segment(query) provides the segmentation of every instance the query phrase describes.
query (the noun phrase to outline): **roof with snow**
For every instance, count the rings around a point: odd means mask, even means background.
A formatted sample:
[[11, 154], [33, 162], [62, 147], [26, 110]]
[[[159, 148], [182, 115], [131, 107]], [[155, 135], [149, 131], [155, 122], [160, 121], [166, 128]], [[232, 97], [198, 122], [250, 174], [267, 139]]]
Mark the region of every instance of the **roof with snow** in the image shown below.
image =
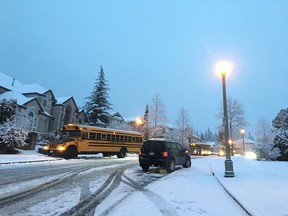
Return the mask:
[[5, 92], [1, 94], [0, 95], [0, 100], [7, 99], [12, 99], [17, 101], [17, 104], [22, 105], [28, 102], [33, 99], [25, 97], [24, 95], [19, 92], [15, 91], [8, 91], [6, 92]]
[[42, 94], [48, 91], [44, 88], [38, 84], [23, 84], [14, 78], [11, 77], [5, 74], [0, 72], [0, 87], [7, 89], [7, 92], [0, 94], [0, 99], [12, 99], [16, 100], [18, 104], [22, 105], [28, 102], [33, 99], [25, 97], [23, 94], [28, 93], [38, 93]]
[[23, 85], [21, 89], [21, 93], [39, 93], [43, 94], [43, 93], [47, 92], [47, 89], [45, 89], [41, 86], [38, 84], [26, 84], [28, 85]]
[[[24, 96], [25, 94], [34, 93], [40, 94], [44, 94], [49, 91], [53, 93], [50, 89], [46, 89], [44, 88], [40, 85], [36, 83], [32, 84], [23, 84], [14, 78], [11, 77], [5, 74], [0, 72], [0, 86], [8, 91], [1, 94], [0, 95], [0, 99], [12, 99], [16, 100], [19, 105], [23, 105], [28, 102], [34, 99], [35, 98], [28, 98]], [[57, 100], [57, 104], [62, 104], [72, 98], [75, 104], [76, 106], [76, 104], [73, 97], [69, 96], [70, 97], [59, 97], [55, 100]]]
[[48, 90], [37, 84], [23, 84], [14, 78], [11, 77], [5, 74], [0, 72], [0, 86], [1, 86], [9, 90], [18, 92], [23, 93], [36, 93], [34, 92], [40, 93], [44, 93]]
[[72, 97], [56, 97], [57, 103], [58, 104], [63, 104], [64, 103]]

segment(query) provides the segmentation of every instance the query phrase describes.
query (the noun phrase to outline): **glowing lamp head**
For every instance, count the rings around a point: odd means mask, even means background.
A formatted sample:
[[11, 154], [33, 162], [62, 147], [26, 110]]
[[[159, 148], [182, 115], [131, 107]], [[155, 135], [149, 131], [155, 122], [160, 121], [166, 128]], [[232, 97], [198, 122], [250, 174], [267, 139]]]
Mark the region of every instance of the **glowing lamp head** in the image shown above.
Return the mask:
[[139, 117], [137, 118], [136, 119], [136, 124], [139, 126], [143, 124], [143, 122], [141, 118]]
[[215, 67], [216, 73], [222, 76], [226, 76], [232, 72], [233, 68], [232, 64], [230, 62], [226, 61], [221, 61], [217, 63]]
[[241, 134], [244, 134], [245, 132], [244, 128], [243, 130], [242, 128], [240, 131]]

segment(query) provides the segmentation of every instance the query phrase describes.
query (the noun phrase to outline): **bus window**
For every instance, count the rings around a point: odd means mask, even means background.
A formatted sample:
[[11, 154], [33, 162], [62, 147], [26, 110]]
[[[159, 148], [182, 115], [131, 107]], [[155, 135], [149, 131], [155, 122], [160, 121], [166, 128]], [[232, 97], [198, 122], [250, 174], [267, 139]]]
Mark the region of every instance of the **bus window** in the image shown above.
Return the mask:
[[95, 139], [96, 137], [96, 133], [90, 132], [89, 139]]
[[112, 135], [112, 141], [113, 141], [117, 140], [115, 139], [115, 135]]
[[63, 130], [62, 133], [62, 137], [76, 137], [76, 138], [81, 136], [81, 134], [80, 130]]
[[128, 142], [131, 142], [131, 136], [128, 136]]
[[119, 135], [116, 135], [116, 141], [119, 141], [120, 139]]
[[96, 139], [99, 140], [101, 139], [101, 133], [97, 133], [97, 135]]
[[100, 139], [105, 140], [106, 140], [106, 134], [102, 134], [102, 138]]
[[122, 134], [120, 137], [120, 141], [123, 142], [124, 140], [124, 136]]
[[135, 142], [135, 137], [132, 137], [131, 141], [134, 142]]
[[88, 133], [86, 132], [82, 132], [82, 139], [88, 139]]
[[107, 134], [107, 140], [111, 140], [111, 134]]
[[127, 142], [128, 138], [127, 136], [124, 136], [124, 142]]

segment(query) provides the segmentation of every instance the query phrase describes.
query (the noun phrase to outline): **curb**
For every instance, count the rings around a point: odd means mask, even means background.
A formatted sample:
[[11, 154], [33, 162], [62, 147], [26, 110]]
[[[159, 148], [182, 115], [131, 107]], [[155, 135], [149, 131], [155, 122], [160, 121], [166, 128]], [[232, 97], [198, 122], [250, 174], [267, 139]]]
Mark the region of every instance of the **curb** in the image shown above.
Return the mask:
[[215, 174], [212, 168], [212, 164], [210, 163], [211, 174], [212, 174], [221, 186], [226, 192], [239, 206], [250, 216], [252, 216], [252, 214], [242, 205], [240, 201], [235, 198], [229, 191], [222, 183]]

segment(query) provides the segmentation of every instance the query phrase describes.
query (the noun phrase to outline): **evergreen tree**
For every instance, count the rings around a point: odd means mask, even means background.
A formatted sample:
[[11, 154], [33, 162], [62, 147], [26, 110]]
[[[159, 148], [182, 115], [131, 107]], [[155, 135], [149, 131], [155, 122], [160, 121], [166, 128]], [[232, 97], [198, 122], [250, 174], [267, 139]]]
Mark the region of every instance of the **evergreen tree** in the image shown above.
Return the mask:
[[25, 130], [25, 119], [27, 118], [20, 118], [24, 115], [20, 112], [17, 112], [17, 102], [14, 100], [8, 100], [4, 99], [0, 101], [0, 153], [5, 153], [10, 148], [20, 147], [24, 145], [27, 136], [27, 132]]
[[274, 127], [273, 132], [275, 135], [273, 142], [274, 142], [273, 148], [278, 148], [280, 151], [280, 156], [276, 159], [281, 160], [283, 160], [288, 161], [288, 108], [286, 109], [282, 109], [273, 120], [272, 123], [273, 129]]
[[105, 79], [105, 74], [102, 67], [101, 65], [100, 70], [95, 85], [90, 97], [88, 97], [88, 100], [84, 108], [90, 125], [106, 126], [109, 122], [109, 116], [110, 116], [108, 111], [111, 109], [111, 105], [108, 101], [109, 97], [108, 93], [109, 87], [106, 80]]
[[24, 128], [25, 128], [21, 121], [14, 115], [15, 116], [11, 119], [8, 119], [7, 121], [0, 125], [0, 148], [2, 149], [6, 149], [6, 147], [11, 148], [20, 147], [24, 146], [26, 138], [27, 138], [27, 133]]
[[12, 120], [12, 119], [15, 115], [16, 114], [17, 104], [16, 100], [10, 100], [2, 99], [4, 100], [0, 100], [0, 124], [2, 124], [8, 120]]
[[148, 140], [149, 138], [149, 107], [147, 103], [145, 110], [145, 112], [143, 118], [143, 124], [144, 122], [143, 128], [144, 136], [144, 140]]

